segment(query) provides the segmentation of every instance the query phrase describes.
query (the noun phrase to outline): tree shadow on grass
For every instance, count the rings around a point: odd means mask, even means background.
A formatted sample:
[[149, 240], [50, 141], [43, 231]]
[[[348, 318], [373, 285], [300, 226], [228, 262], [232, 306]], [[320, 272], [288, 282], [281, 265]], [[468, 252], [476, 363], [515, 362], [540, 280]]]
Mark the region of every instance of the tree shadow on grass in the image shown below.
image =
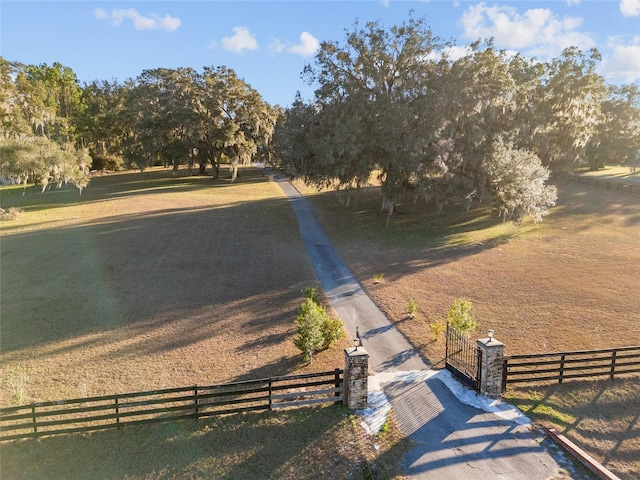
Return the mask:
[[[288, 320], [281, 312], [283, 307], [299, 297], [299, 290], [314, 277], [300, 239], [290, 238], [287, 231], [278, 226], [286, 201], [277, 199], [222, 208], [175, 209], [158, 211], [148, 215], [126, 215], [109, 219], [100, 224], [41, 230], [4, 236], [2, 240], [3, 271], [2, 294], [3, 302], [2, 353], [148, 321], [151, 329], [159, 322], [185, 320], [196, 314], [205, 323], [216, 321], [215, 315], [225, 316], [225, 305], [235, 311], [252, 312], [254, 329], [259, 332]], [[173, 339], [178, 343], [187, 341], [194, 331], [186, 329], [182, 338]], [[288, 258], [287, 268], [273, 268], [283, 258]]]
[[[2, 256], [2, 316], [1, 331], [2, 362], [6, 372], [23, 364], [30, 372], [27, 402], [82, 396], [81, 384], [87, 378], [93, 395], [160, 388], [168, 386], [222, 382], [280, 356], [292, 347], [277, 344], [291, 331], [295, 308], [300, 304], [302, 288], [317, 281], [286, 200], [277, 194], [256, 200], [239, 198], [232, 205], [213, 200], [200, 206], [192, 197], [167, 208], [164, 203], [139, 214], [125, 214], [54, 228], [42, 228], [3, 235], [0, 245]], [[243, 364], [236, 360], [255, 347], [259, 356]], [[8, 393], [2, 394], [2, 404], [12, 402]]]
[[[398, 206], [400, 213], [393, 215], [386, 229], [387, 214], [380, 212], [380, 196], [378, 187], [369, 187], [362, 190], [357, 208], [346, 208], [335, 201], [333, 191], [309, 195], [309, 200], [313, 205], [330, 238], [336, 237], [340, 248], [348, 248], [352, 244], [358, 244], [360, 252], [370, 248], [379, 249], [388, 261], [384, 268], [385, 279], [391, 281], [413, 272], [452, 263], [466, 257], [471, 257], [496, 248], [532, 229], [545, 228], [548, 223], [557, 222], [568, 227], [564, 235], [587, 232], [591, 229], [601, 227], [603, 215], [618, 219], [622, 218], [626, 227], [632, 227], [640, 224], [640, 212], [636, 199], [637, 195], [593, 189], [587, 186], [568, 183], [559, 184], [559, 201], [540, 227], [536, 227], [528, 221], [517, 227], [503, 221], [492, 214], [490, 204], [486, 201], [481, 205], [475, 204], [469, 213], [463, 213], [456, 205], [446, 207], [441, 215], [436, 214], [433, 207], [406, 201]], [[368, 278], [378, 272], [367, 272]]]
[[247, 373], [235, 376], [232, 381], [237, 382], [266, 379], [278, 376], [283, 376], [293, 374], [295, 371], [308, 365], [301, 360], [301, 356], [286, 356], [253, 369]]
[[83, 434], [63, 435], [3, 443], [0, 461], [3, 478], [36, 480], [56, 478], [73, 479], [100, 478], [283, 478], [316, 478], [321, 470], [337, 469], [340, 476], [348, 474], [354, 464], [353, 452], [349, 452], [337, 445], [331, 446], [334, 433], [345, 422], [346, 414], [341, 407], [307, 408], [294, 410], [230, 415], [212, 418], [205, 421], [179, 421], [140, 426], [129, 426], [119, 429]]
[[40, 186], [30, 186], [26, 189], [13, 185], [0, 188], [0, 204], [1, 208], [20, 207], [30, 211], [46, 210], [54, 206], [59, 207], [108, 201], [118, 198], [153, 194], [176, 193], [185, 193], [208, 189], [229, 187], [241, 184], [253, 184], [266, 183], [270, 180], [262, 174], [261, 170], [255, 167], [242, 167], [238, 178], [233, 182], [227, 177], [214, 178], [208, 175], [191, 175], [186, 169], [181, 169], [176, 172], [166, 169], [155, 168], [141, 173], [137, 171], [126, 171], [93, 177], [81, 195], [77, 188], [69, 184], [60, 188], [50, 187], [42, 194]]
[[543, 384], [517, 387], [509, 391], [509, 396], [520, 409], [536, 423], [549, 428], [556, 428], [588, 453], [601, 461], [604, 466], [623, 478], [640, 476], [640, 440], [640, 398], [637, 394], [640, 388], [640, 378], [632, 376], [622, 376], [613, 382], [604, 379], [594, 380], [574, 380], [559, 384]]

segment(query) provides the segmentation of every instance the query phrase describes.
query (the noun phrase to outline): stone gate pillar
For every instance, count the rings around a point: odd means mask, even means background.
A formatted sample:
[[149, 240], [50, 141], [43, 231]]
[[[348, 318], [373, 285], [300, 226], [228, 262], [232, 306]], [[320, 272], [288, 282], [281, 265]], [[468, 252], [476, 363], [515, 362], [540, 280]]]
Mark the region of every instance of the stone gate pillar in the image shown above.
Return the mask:
[[488, 338], [476, 339], [477, 346], [482, 352], [482, 360], [480, 368], [480, 394], [492, 398], [498, 398], [501, 396], [502, 384], [502, 374], [504, 351], [504, 344], [493, 338], [493, 331], [490, 329]]
[[343, 391], [343, 401], [344, 405], [351, 409], [362, 409], [367, 407], [368, 385], [368, 365], [369, 353], [361, 346], [351, 348], [344, 349], [345, 355], [345, 361]]

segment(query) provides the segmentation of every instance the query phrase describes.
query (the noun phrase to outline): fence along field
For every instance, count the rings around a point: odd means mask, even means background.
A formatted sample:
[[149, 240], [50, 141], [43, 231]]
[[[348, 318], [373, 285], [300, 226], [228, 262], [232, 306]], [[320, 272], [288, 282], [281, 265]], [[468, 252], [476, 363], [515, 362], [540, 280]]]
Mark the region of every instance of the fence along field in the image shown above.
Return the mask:
[[521, 383], [531, 383], [557, 380], [559, 384], [568, 379], [581, 379], [608, 376], [610, 380], [614, 380], [616, 376], [635, 373], [640, 373], [640, 346], [552, 353], [514, 355], [503, 358], [503, 391], [508, 384]]
[[610, 181], [606, 179], [602, 179], [595, 177], [590, 177], [574, 175], [569, 178], [575, 183], [589, 185], [608, 190], [613, 190], [635, 194], [640, 194], [640, 183], [632, 184], [634, 183], [626, 183], [618, 181]]
[[190, 419], [196, 420], [211, 416], [244, 412], [269, 410], [313, 404], [342, 402], [343, 370], [337, 369], [333, 371], [269, 378], [209, 386], [196, 386], [56, 401], [42, 402], [0, 409], [0, 440], [5, 440], [68, 433], [100, 430], [134, 424]]

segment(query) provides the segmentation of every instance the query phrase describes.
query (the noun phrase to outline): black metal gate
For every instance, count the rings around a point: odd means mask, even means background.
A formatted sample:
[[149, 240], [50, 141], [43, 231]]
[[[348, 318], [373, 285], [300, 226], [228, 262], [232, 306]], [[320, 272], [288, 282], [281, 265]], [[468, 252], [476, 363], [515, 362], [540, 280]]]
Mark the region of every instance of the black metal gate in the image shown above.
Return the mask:
[[477, 391], [480, 389], [482, 356], [482, 352], [474, 342], [457, 329], [448, 325], [446, 335], [446, 368], [459, 380]]

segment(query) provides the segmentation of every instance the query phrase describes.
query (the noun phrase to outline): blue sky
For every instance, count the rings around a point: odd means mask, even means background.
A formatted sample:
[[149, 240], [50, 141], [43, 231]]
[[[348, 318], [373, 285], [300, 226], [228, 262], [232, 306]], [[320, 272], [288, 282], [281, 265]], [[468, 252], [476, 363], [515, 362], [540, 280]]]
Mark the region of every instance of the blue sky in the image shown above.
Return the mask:
[[342, 40], [357, 18], [360, 23], [379, 19], [386, 27], [403, 22], [413, 9], [415, 16], [425, 18], [435, 34], [446, 40], [453, 40], [459, 48], [451, 51], [452, 56], [466, 44], [481, 38], [493, 37], [497, 48], [515, 51], [544, 60], [558, 56], [564, 47], [575, 45], [585, 50], [596, 46], [603, 56], [600, 72], [609, 83], [640, 82], [640, 0], [565, 0], [492, 2], [431, 0], [427, 1], [390, 0], [330, 1], [90, 1], [14, 1], [0, 0], [0, 54], [7, 60], [30, 64], [59, 62], [73, 69], [80, 82], [134, 78], [145, 69], [189, 67], [199, 70], [204, 66], [224, 65], [233, 69], [272, 104], [290, 105], [297, 90], [308, 100], [314, 90], [302, 80], [300, 74], [306, 64], [311, 62], [321, 40]]

